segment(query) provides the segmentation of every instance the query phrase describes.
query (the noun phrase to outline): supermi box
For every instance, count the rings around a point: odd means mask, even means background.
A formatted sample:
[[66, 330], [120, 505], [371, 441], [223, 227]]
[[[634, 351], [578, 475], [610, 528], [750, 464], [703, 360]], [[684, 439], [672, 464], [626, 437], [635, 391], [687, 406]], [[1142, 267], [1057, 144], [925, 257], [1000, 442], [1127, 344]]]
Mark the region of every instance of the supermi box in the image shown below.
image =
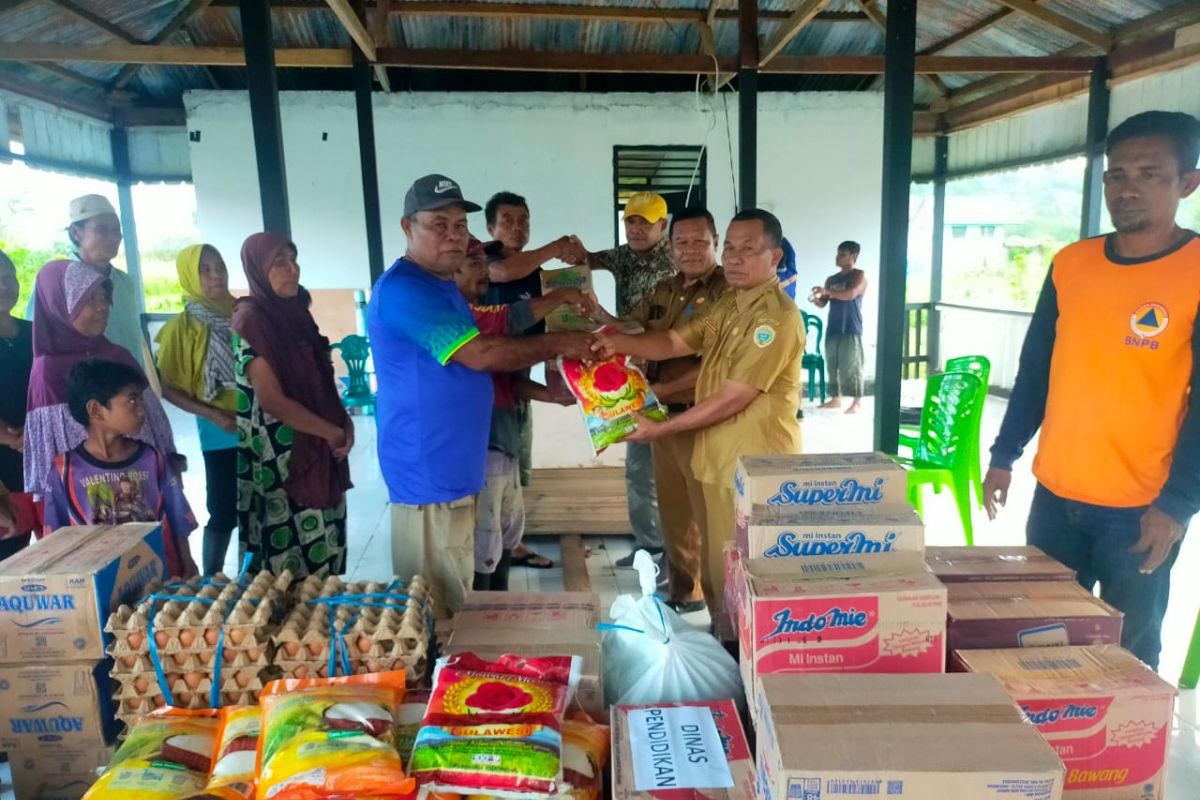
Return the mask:
[[741, 529], [748, 524], [755, 504], [788, 508], [843, 508], [853, 506], [884, 508], [907, 505], [907, 479], [904, 469], [882, 453], [854, 453], [846, 454], [783, 455], [773, 456], [743, 456], [738, 460], [734, 477], [736, 523], [739, 541], [746, 541]]
[[0, 563], [0, 663], [21, 664], [36, 661], [97, 661], [105, 657], [106, 637], [103, 630], [108, 615], [120, 605], [138, 600], [147, 584], [167, 578], [161, 526], [154, 524], [130, 524], [119, 526], [87, 526], [63, 528]]
[[1066, 793], [1069, 800], [1161, 800], [1165, 792], [1165, 776], [1176, 690], [1126, 650], [1110, 644], [1090, 647], [1065, 647], [1042, 650], [964, 650], [955, 654], [957, 661], [972, 672], [988, 673], [998, 678], [1029, 719], [1058, 754], [1066, 766]]
[[860, 672], [869, 673], [941, 673], [945, 664], [946, 589], [925, 567], [918, 553], [890, 553], [877, 556], [871, 561], [841, 557], [819, 557], [782, 563], [759, 560], [734, 561], [741, 666], [745, 686], [749, 692], [757, 676], [776, 673]]
[[739, 526], [739, 534], [745, 531], [745, 537], [737, 543], [750, 559], [792, 559], [831, 555], [868, 557], [880, 553], [907, 551], [920, 554], [924, 552], [924, 525], [911, 506], [883, 508], [869, 506], [832, 509], [816, 509], [758, 505], [753, 507], [746, 526]]
[[836, 800], [847, 797], [870, 797], [891, 800], [1060, 800], [1063, 788], [1063, 766], [1054, 752], [1024, 718], [998, 681], [986, 675], [763, 675], [758, 690], [759, 797], [765, 800]]

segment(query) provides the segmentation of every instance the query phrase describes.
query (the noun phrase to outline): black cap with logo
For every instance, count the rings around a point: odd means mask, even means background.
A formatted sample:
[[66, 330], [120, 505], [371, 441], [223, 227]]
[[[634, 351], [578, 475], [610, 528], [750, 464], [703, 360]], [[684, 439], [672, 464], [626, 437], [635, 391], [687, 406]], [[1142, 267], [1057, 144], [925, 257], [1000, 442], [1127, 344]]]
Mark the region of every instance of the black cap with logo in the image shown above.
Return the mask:
[[404, 205], [404, 217], [410, 217], [421, 211], [432, 211], [451, 205], [462, 205], [467, 212], [476, 212], [481, 210], [481, 206], [464, 199], [459, 185], [451, 179], [439, 174], [431, 174], [416, 180], [406, 194]]

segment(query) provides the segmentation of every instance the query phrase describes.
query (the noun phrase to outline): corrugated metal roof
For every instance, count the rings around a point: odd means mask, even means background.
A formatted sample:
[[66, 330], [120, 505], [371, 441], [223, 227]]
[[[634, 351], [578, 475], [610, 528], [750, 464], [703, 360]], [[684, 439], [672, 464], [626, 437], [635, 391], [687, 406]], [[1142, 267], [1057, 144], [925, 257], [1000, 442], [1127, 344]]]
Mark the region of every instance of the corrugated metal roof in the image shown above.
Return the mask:
[[[699, 53], [699, 28], [686, 22], [620, 21], [608, 19], [553, 19], [404, 15], [405, 0], [395, 0], [389, 27], [392, 44], [415, 48], [603, 53]], [[0, 37], [8, 41], [98, 45], [114, 41], [111, 34], [47, 0], [28, 0], [0, 14]], [[949, 55], [1040, 55], [1059, 52], [1078, 43], [1071, 35], [1019, 12], [1009, 12], [993, 26], [945, 52]], [[283, 47], [348, 48], [352, 41], [325, 2], [287, 0], [272, 11], [275, 45]], [[845, 20], [814, 19], [785, 48], [786, 55], [849, 55], [882, 53], [885, 37], [872, 20], [862, 17]], [[175, 102], [189, 88], [243, 88], [245, 72], [238, 68], [205, 68], [174, 66], [144, 66], [128, 88], [152, 100]], [[917, 50], [924, 50], [1005, 10], [991, 0], [921, 0]], [[183, 0], [74, 0], [79, 6], [118, 26], [135, 40], [149, 41], [183, 8]], [[1192, 4], [1197, 0], [1045, 0], [1043, 6], [1098, 30], [1107, 31], [1157, 11]], [[171, 38], [171, 45], [238, 46], [242, 37], [237, 3], [219, 0]], [[94, 89], [36, 66], [2, 63], [0, 75], [15, 75], [59, 93], [96, 98]], [[566, 4], [607, 8], [706, 9], [709, 0], [521, 0], [525, 5]], [[280, 70], [280, 83], [289, 88], [342, 88], [349, 84], [345, 70]], [[760, 35], [769, 39], [782, 23], [777, 15], [795, 10], [798, 0], [759, 0], [759, 10], [776, 16], [760, 20]], [[714, 42], [719, 55], [736, 54], [739, 36], [736, 18], [720, 18], [714, 25]], [[121, 66], [67, 62], [59, 66], [110, 85]], [[830, 0], [827, 12], [861, 13], [859, 0]], [[795, 76], [787, 86], [824, 85], [831, 76]], [[977, 76], [949, 75], [942, 79], [951, 87], [963, 86]], [[919, 103], [934, 98], [925, 81], [916, 84]], [[843, 82], [866, 88], [879, 82], [855, 76]], [[718, 8], [730, 12], [737, 8], [736, 0], [718, 0]], [[876, 7], [886, 16], [889, 3], [879, 0]], [[513, 0], [462, 0], [502, 4]], [[453, 83], [463, 85], [462, 74]]]

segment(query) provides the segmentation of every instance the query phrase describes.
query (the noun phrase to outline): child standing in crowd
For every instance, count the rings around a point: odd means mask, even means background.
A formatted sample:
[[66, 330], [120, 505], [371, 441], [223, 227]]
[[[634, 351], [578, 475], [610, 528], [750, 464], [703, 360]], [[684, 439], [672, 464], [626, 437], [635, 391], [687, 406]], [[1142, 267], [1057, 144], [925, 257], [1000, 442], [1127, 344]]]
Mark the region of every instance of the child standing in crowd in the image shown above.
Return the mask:
[[47, 533], [65, 526], [161, 521], [169, 574], [174, 577], [191, 577], [198, 573], [188, 545], [188, 535], [198, 526], [183, 493], [181, 479], [168, 465], [165, 456], [152, 445], [131, 438], [140, 431], [146, 417], [142, 394], [147, 384], [142, 373], [128, 364], [90, 359], [73, 367], [68, 378], [68, 407], [73, 418], [87, 430], [87, 439], [74, 449], [58, 454], [45, 481], [45, 527]]

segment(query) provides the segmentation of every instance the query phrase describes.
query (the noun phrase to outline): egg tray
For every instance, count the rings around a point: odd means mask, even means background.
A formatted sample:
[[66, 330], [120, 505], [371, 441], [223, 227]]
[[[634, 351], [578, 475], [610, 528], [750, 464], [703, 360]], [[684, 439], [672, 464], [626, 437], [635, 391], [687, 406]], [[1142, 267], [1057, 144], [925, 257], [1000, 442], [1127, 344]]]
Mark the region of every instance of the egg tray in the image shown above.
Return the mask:
[[[125, 699], [119, 701], [115, 716], [130, 729], [150, 712], [167, 705], [164, 696], [160, 695]], [[209, 692], [185, 692], [175, 695], [173, 707], [190, 710], [207, 709], [211, 698]], [[235, 706], [258, 705], [258, 693], [253, 691], [233, 691], [220, 693], [220, 703], [222, 707]]]
[[[259, 693], [266, 683], [280, 676], [278, 668], [240, 670], [222, 678], [219, 690], [222, 694], [245, 692]], [[142, 697], [165, 696], [154, 673], [138, 675], [123, 675], [118, 678], [114, 698], [117, 702]], [[164, 673], [173, 698], [198, 693], [211, 698], [212, 677], [197, 673]]]
[[[423, 684], [428, 672], [428, 659], [425, 651], [381, 658], [363, 658], [351, 657], [349, 661], [351, 674], [364, 674], [400, 670], [404, 670], [408, 684], [414, 686]], [[330, 677], [328, 658], [312, 659], [286, 659], [281, 653], [275, 664], [282, 671], [285, 678], [325, 678]], [[340, 661], [335, 664], [335, 673], [340, 676], [343, 672]]]
[[[348, 653], [381, 657], [386, 655], [426, 651], [429, 646], [429, 631], [422, 623], [422, 612], [410, 609], [403, 613], [393, 610], [336, 608], [336, 628], [331, 625], [327, 608], [317, 608], [315, 613], [306, 620], [300, 615], [292, 616], [272, 638], [279, 657], [296, 658], [314, 658], [327, 657], [331, 641], [340, 635]], [[356, 610], [362, 613], [356, 620], [350, 616]]]
[[[213, 672], [218, 660], [217, 655], [214, 651], [202, 653], [178, 652], [162, 656], [161, 661], [164, 669], [169, 671], [190, 672], [196, 671]], [[220, 660], [221, 670], [238, 669], [253, 667], [261, 668], [271, 666], [273, 648], [269, 647], [245, 650], [225, 648], [221, 654]], [[136, 653], [114, 658], [114, 666], [110, 674], [115, 678], [126, 675], [154, 672], [154, 666], [149, 654]]]

